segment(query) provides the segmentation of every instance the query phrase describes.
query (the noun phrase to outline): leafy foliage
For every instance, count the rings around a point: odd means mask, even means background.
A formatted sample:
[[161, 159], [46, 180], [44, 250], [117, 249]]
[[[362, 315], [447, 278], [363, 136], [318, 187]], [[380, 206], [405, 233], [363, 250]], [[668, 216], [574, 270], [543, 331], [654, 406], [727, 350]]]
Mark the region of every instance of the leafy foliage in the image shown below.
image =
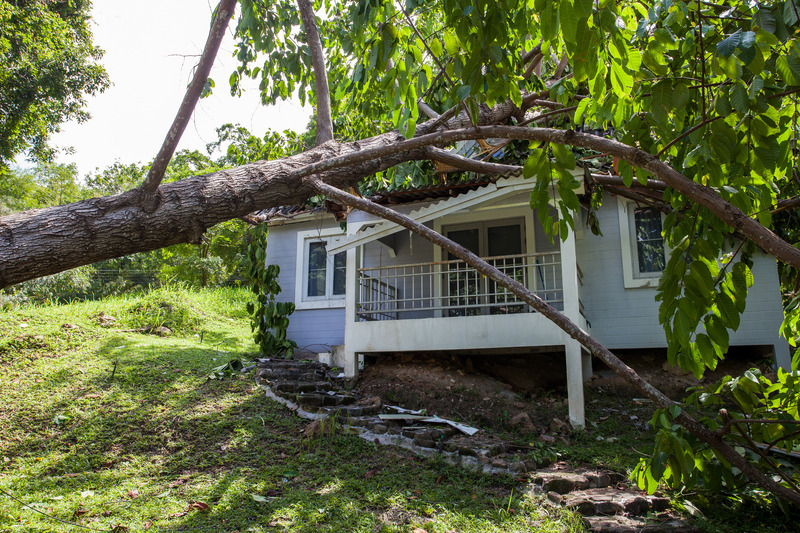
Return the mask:
[[[419, 99], [439, 113], [464, 108], [475, 122], [481, 107], [507, 101], [522, 107], [536, 106], [536, 98], [545, 98], [548, 109], [570, 110], [564, 128], [591, 131], [658, 157], [684, 176], [769, 228], [774, 227], [773, 211], [778, 201], [798, 194], [798, 93], [800, 85], [800, 20], [795, 2], [709, 2], [658, 0], [647, 2], [567, 0], [478, 0], [466, 4], [448, 0], [392, 2], [385, 0], [362, 0], [344, 4], [329, 1], [317, 3], [333, 99], [336, 134], [342, 140], [378, 134], [391, 126], [410, 138], [421, 121]], [[752, 257], [760, 252], [750, 243], [742, 243], [733, 226], [669, 187], [663, 194], [664, 242], [670, 252], [657, 294], [660, 321], [668, 339], [670, 361], [700, 377], [719, 363], [729, 348], [731, 331], [738, 329], [753, 280]], [[311, 62], [293, 3], [245, 0], [237, 32], [241, 65], [230, 81], [235, 92], [243, 75], [261, 79], [262, 101], [270, 102], [299, 91], [301, 99], [314, 101]], [[595, 152], [580, 153], [556, 142], [530, 145], [523, 169], [524, 177], [537, 179], [530, 199], [549, 235], [565, 237], [575, 226], [574, 215], [580, 211], [578, 156], [591, 167], [615, 171], [627, 188], [654, 177], [640, 168]], [[409, 163], [366, 180], [361, 190], [401, 187], [431, 179], [429, 170]], [[657, 463], [639, 471], [645, 485], [663, 476], [679, 483], [693, 477], [691, 468]], [[658, 445], [664, 453], [691, 448], [690, 435], [658, 418], [663, 432]], [[792, 304], [782, 332], [794, 344], [800, 322], [800, 305]], [[603, 198], [597, 187], [588, 201], [595, 210]], [[776, 390], [789, 391], [788, 381], [777, 381]], [[786, 269], [783, 280], [799, 278], [793, 270]], [[797, 232], [789, 231], [790, 242], [798, 243]], [[600, 232], [590, 210], [589, 225]], [[556, 201], [557, 216], [548, 206]]]
[[[687, 408], [716, 409], [714, 416], [704, 418], [703, 423], [716, 432], [719, 437], [730, 439], [736, 446], [738, 452], [748, 457], [753, 466], [769, 474], [788, 487], [796, 488], [800, 480], [800, 471], [796, 462], [791, 460], [790, 455], [800, 441], [800, 415], [798, 411], [798, 399], [800, 395], [800, 372], [779, 370], [775, 381], [770, 380], [754, 368], [738, 378], [727, 376], [718, 382], [693, 393], [686, 401]], [[653, 456], [641, 460], [634, 473], [639, 486], [653, 493], [661, 478], [674, 489], [703, 487], [713, 490], [726, 490], [742, 489], [748, 482], [747, 476], [740, 471], [732, 469], [730, 463], [706, 444], [701, 442], [683, 428], [671, 421], [682, 409], [676, 406], [670, 410], [657, 410], [651, 423], [658, 429]]]
[[289, 316], [295, 311], [295, 304], [291, 302], [278, 302], [275, 297], [282, 291], [277, 281], [280, 269], [278, 265], [265, 265], [268, 228], [266, 224], [261, 224], [250, 230], [251, 241], [247, 248], [248, 256], [247, 276], [253, 283], [252, 290], [256, 297], [256, 302], [249, 302], [246, 309], [251, 316], [251, 328], [253, 332], [255, 341], [264, 355], [290, 357], [297, 346], [295, 342], [287, 338], [287, 330], [289, 323]]
[[65, 1], [13, 1], [0, 3], [0, 103], [0, 167], [5, 166], [18, 154], [25, 151], [36, 160], [49, 160], [54, 152], [47, 144], [48, 136], [57, 131], [61, 123], [71, 119], [84, 120], [89, 117], [85, 110], [85, 95], [103, 91], [108, 85], [107, 72], [97, 63], [103, 52], [93, 45], [89, 22], [90, 2], [86, 0]]

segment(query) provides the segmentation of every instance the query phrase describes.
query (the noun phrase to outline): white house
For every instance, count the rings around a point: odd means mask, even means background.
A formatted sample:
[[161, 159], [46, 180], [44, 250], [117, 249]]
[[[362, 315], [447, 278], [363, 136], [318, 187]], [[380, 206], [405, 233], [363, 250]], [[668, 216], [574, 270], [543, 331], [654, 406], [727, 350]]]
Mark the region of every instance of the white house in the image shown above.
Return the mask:
[[[360, 356], [378, 353], [440, 351], [471, 353], [526, 353], [535, 366], [537, 353], [563, 351], [565, 355], [571, 422], [583, 425], [583, 381], [591, 376], [591, 362], [578, 343], [511, 294], [425, 240], [392, 223], [357, 211], [348, 214], [346, 225], [337, 221], [332, 214], [319, 211], [270, 222], [266, 262], [280, 265], [281, 300], [296, 302], [296, 312], [291, 316], [288, 334], [300, 347], [319, 353], [335, 347], [343, 356], [345, 375], [356, 375]], [[604, 236], [579, 229], [582, 213], [575, 216], [578, 229], [563, 242], [551, 243], [529, 203], [530, 181], [515, 177], [484, 182], [389, 193], [382, 200], [480, 255], [560, 310], [610, 349], [666, 348], [665, 334], [658, 322], [658, 304], [654, 298], [665, 254], [661, 235], [661, 215], [656, 211], [608, 194], [597, 214]], [[772, 353], [778, 366], [790, 367], [789, 345], [777, 334], [783, 316], [776, 261], [760, 253], [754, 259], [754, 281], [739, 331], [731, 334], [731, 346], [753, 346]]]

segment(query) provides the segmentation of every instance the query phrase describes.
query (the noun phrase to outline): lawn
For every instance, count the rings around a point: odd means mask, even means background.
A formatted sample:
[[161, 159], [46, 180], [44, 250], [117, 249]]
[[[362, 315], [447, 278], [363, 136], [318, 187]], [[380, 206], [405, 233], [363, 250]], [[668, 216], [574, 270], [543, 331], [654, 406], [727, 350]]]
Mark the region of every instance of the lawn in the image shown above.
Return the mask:
[[[9, 532], [146, 531], [248, 532], [273, 531], [429, 531], [581, 531], [580, 518], [520, 492], [512, 478], [471, 473], [434, 460], [418, 458], [401, 449], [377, 446], [347, 434], [311, 440], [301, 438], [306, 422], [266, 399], [249, 374], [209, 381], [212, 369], [232, 359], [251, 359], [255, 353], [244, 308], [250, 293], [239, 290], [190, 291], [168, 288], [141, 295], [56, 306], [30, 307], [0, 312], [0, 530]], [[173, 333], [163, 337], [142, 331], [157, 326], [167, 326]]]

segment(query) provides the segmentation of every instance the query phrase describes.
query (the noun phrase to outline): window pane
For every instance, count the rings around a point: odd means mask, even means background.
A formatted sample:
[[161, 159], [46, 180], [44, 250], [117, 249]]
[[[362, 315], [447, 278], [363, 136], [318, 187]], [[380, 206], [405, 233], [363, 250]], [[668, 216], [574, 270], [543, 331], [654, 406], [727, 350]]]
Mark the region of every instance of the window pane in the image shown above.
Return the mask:
[[[447, 238], [466, 248], [477, 255], [480, 255], [480, 232], [478, 228], [469, 228], [471, 229], [456, 230], [447, 232]], [[457, 258], [448, 252], [448, 259], [453, 260]]]
[[518, 224], [511, 225], [488, 227], [487, 232], [488, 244], [487, 242], [488, 253], [489, 257], [522, 254], [522, 245], [521, 226]]
[[634, 211], [639, 273], [662, 272], [665, 267], [664, 245], [662, 236], [661, 213], [655, 209], [651, 208], [639, 208]]
[[334, 255], [333, 290], [333, 295], [341, 295], [345, 294], [346, 288], [346, 252], [340, 252]]
[[325, 296], [326, 276], [326, 266], [327, 254], [324, 242], [310, 242], [308, 252], [308, 284], [307, 297], [314, 297]]

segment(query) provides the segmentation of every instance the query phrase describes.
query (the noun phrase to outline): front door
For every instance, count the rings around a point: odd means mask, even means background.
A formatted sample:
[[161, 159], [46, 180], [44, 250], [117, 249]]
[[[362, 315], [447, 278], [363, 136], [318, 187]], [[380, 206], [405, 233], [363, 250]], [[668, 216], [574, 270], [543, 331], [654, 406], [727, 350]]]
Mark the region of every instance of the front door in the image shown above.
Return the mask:
[[[525, 270], [523, 266], [525, 249], [524, 219], [514, 219], [463, 224], [442, 228], [445, 236], [483, 258], [503, 272], [516, 279], [524, 276]], [[467, 265], [448, 253], [447, 273], [444, 285], [446, 293], [445, 303], [447, 308], [444, 316], [470, 316], [484, 314], [499, 314], [524, 312], [524, 304], [517, 302], [513, 294], [489, 280]], [[517, 279], [523, 283], [525, 279]]]

